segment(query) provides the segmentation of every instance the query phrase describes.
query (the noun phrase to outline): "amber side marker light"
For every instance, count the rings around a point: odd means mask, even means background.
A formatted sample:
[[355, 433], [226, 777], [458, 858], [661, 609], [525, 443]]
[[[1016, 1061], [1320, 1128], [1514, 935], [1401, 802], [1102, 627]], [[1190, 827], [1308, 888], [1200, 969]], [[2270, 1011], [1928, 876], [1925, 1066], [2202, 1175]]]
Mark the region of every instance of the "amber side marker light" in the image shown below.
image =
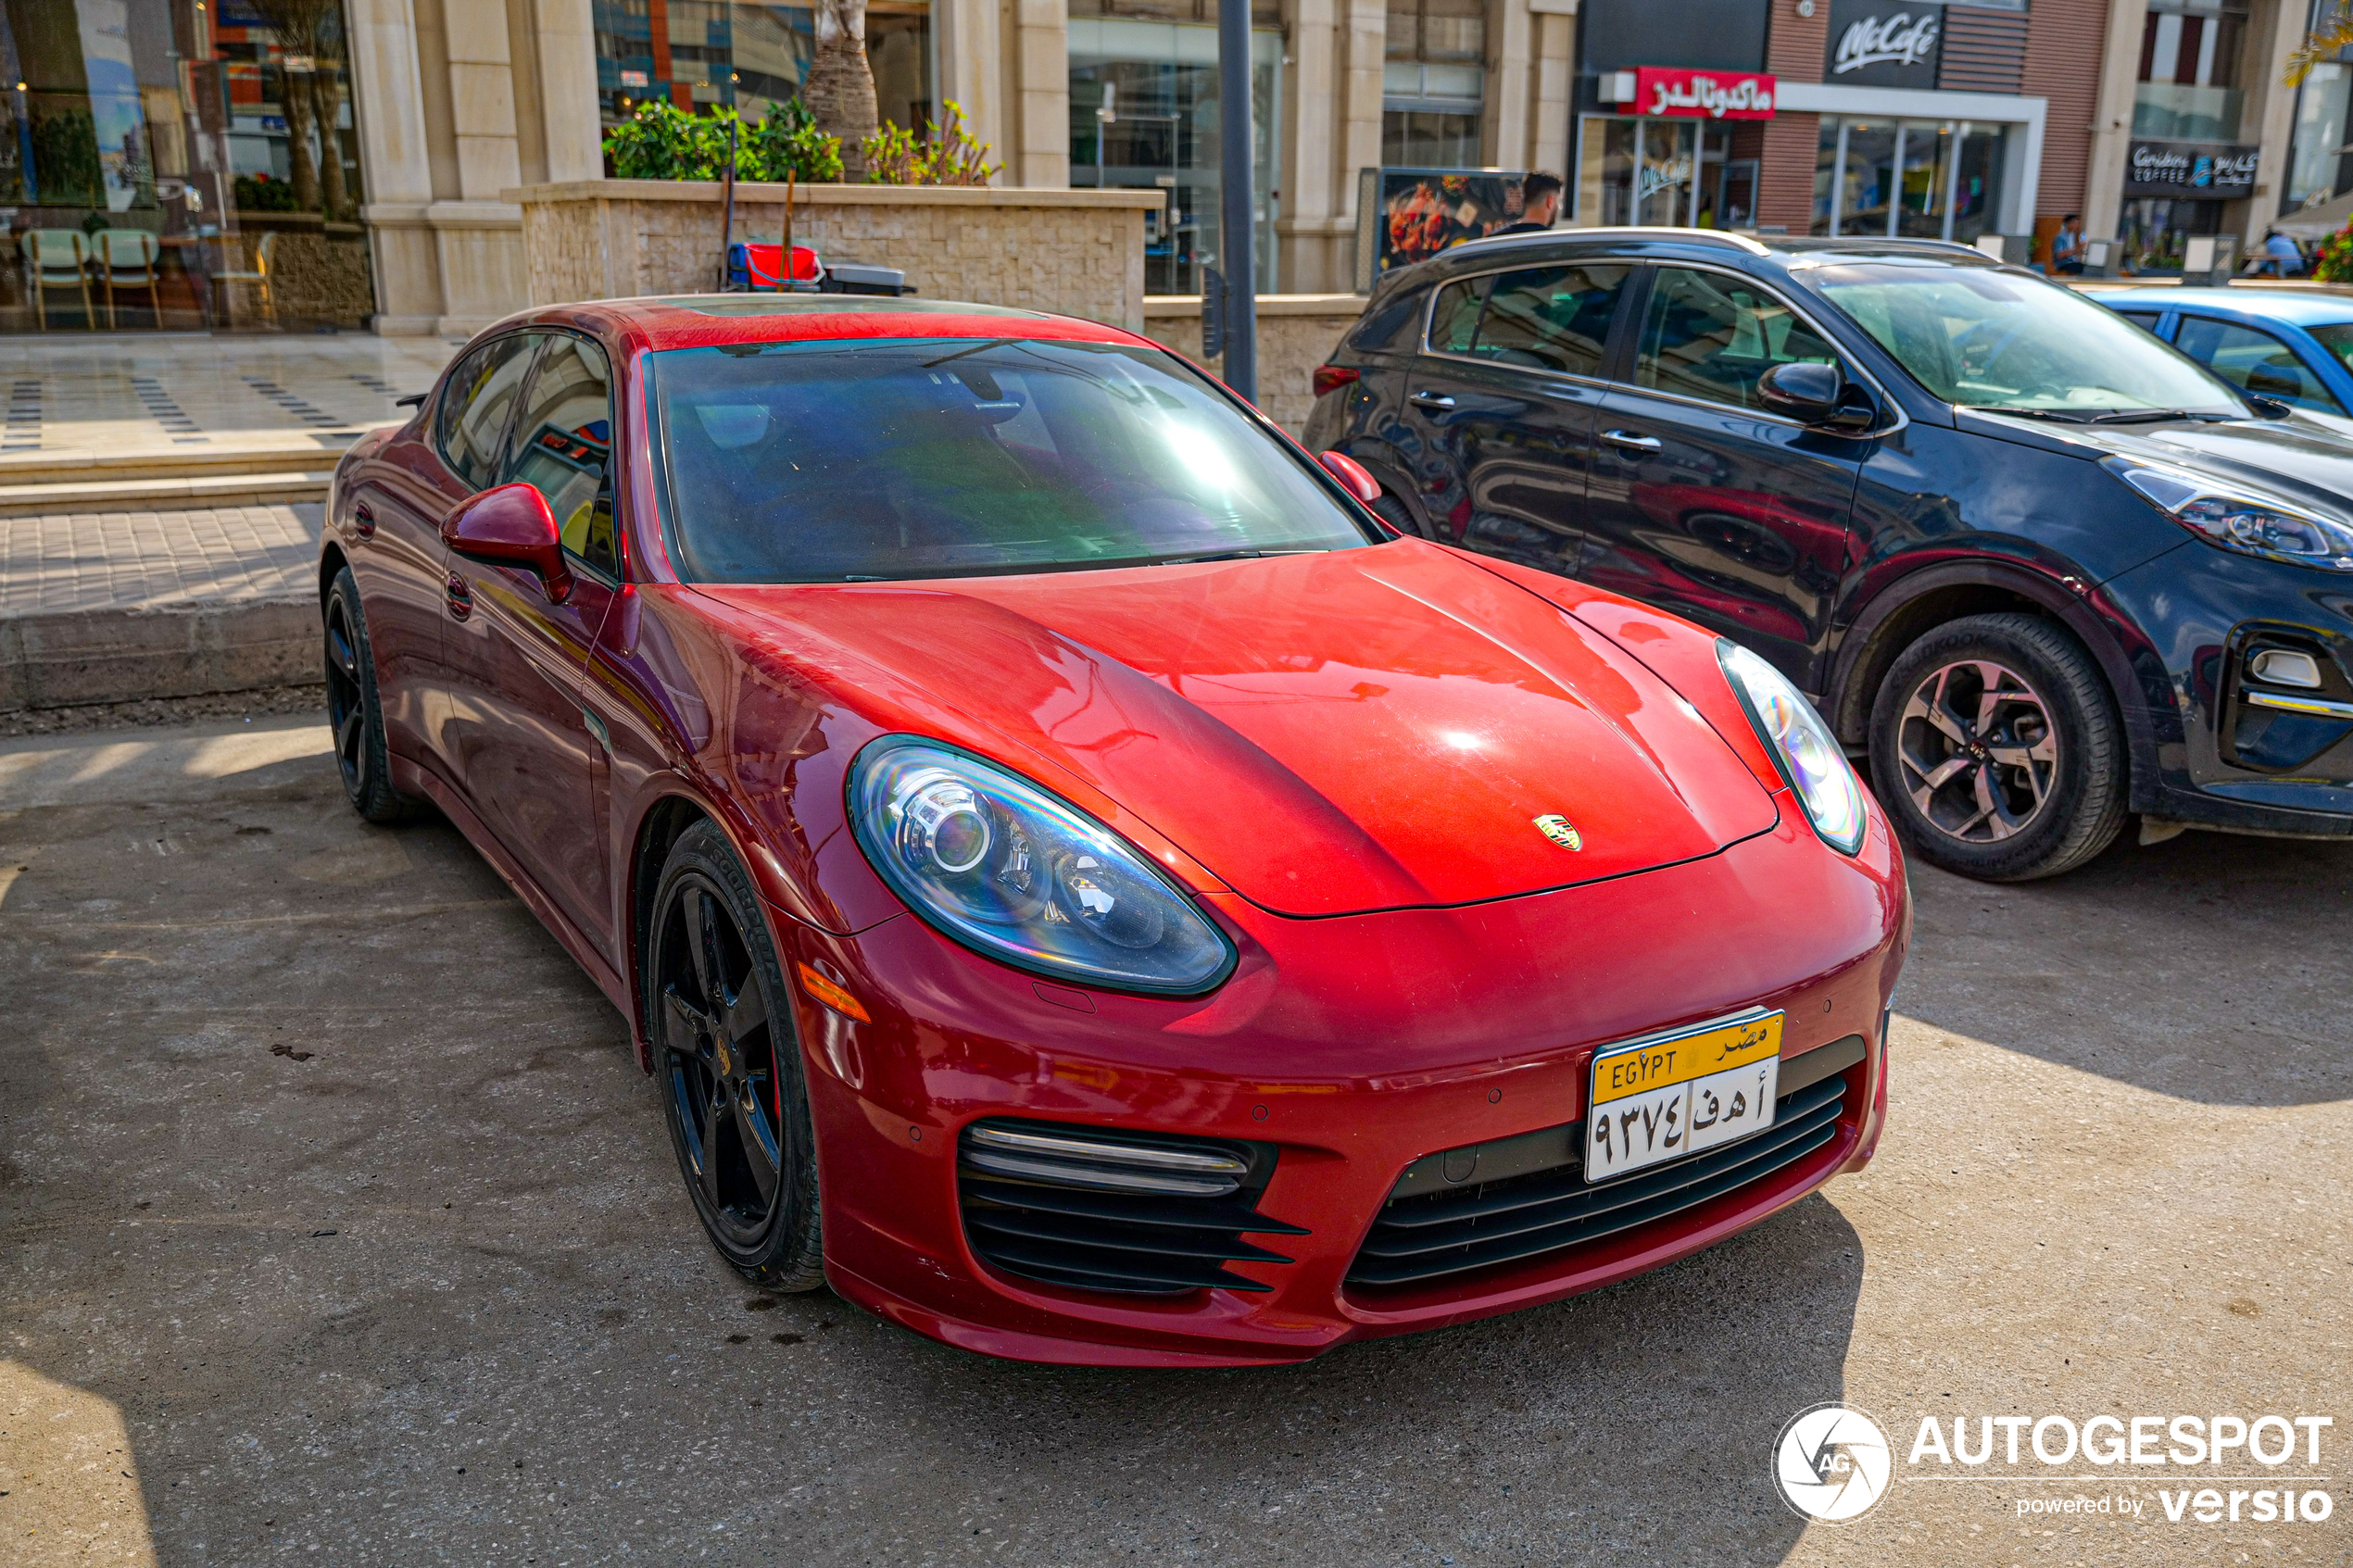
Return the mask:
[[813, 998], [833, 1010], [860, 1022], [871, 1022], [871, 1015], [849, 991], [804, 962], [797, 964], [799, 975], [804, 987]]

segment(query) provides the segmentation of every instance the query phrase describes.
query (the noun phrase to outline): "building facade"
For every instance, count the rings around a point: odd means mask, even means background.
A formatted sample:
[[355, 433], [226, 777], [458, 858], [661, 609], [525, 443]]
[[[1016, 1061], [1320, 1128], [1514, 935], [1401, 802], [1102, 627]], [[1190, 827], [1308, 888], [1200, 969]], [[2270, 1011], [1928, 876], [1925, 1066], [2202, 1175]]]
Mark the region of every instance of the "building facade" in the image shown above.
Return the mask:
[[[1553, 169], [1567, 178], [1567, 223], [1699, 223], [1794, 233], [1932, 237], [2035, 236], [2037, 255], [2070, 211], [2135, 270], [2178, 270], [2186, 236], [2233, 232], [2253, 244], [2282, 213], [2353, 188], [2353, 62], [2325, 64], [2300, 94], [2279, 85], [2281, 65], [2322, 0], [1246, 0], [1252, 5], [1253, 165], [1264, 291], [1344, 292], [1357, 276], [1359, 172], [1369, 168]], [[523, 298], [518, 187], [599, 176], [603, 132], [648, 100], [761, 114], [797, 93], [814, 56], [809, 7], [730, 0], [1, 0], [0, 171], [0, 330], [322, 324], [446, 335], [470, 331]], [[1216, 0], [865, 0], [869, 45], [883, 118], [918, 129], [953, 102], [1015, 185], [1162, 187], [1169, 203], [1148, 236], [1148, 289], [1189, 295], [1220, 248]]]

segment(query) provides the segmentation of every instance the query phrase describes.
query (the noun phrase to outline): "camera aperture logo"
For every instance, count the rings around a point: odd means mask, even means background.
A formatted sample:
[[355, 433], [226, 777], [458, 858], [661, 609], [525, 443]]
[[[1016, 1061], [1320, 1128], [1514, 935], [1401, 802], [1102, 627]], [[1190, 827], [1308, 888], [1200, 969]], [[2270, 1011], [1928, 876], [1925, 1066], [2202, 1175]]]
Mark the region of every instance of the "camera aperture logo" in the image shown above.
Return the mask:
[[1860, 1517], [1883, 1499], [1889, 1486], [1894, 1457], [1885, 1431], [1868, 1412], [1835, 1402], [1815, 1406], [1795, 1415], [1781, 1430], [1772, 1455], [1774, 1478], [1780, 1496], [1793, 1510], [1809, 1520], [1842, 1525]]

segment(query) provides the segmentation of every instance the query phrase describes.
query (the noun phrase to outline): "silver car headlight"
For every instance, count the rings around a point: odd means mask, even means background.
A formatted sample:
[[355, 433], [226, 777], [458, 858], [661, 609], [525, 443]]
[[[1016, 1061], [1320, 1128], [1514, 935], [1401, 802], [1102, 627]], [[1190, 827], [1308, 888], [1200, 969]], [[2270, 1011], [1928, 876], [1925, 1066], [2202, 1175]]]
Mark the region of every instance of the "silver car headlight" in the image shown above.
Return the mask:
[[2208, 543], [2230, 550], [2309, 567], [2353, 571], [2353, 523], [2250, 487], [2213, 480], [2191, 470], [2131, 458], [2108, 457], [2101, 464], [2158, 508]]
[[1862, 786], [1826, 722], [1799, 691], [1765, 659], [1728, 640], [1719, 639], [1716, 649], [1725, 675], [1785, 778], [1798, 797], [1818, 837], [1843, 853], [1854, 856], [1860, 848], [1868, 824]]
[[946, 745], [910, 737], [886, 737], [864, 747], [852, 766], [848, 786], [853, 833], [869, 863], [895, 892], [940, 933], [996, 960], [1033, 973], [1117, 990], [1174, 995], [1200, 995], [1225, 980], [1236, 960], [1234, 947], [1183, 890], [1110, 829], [1013, 772]]

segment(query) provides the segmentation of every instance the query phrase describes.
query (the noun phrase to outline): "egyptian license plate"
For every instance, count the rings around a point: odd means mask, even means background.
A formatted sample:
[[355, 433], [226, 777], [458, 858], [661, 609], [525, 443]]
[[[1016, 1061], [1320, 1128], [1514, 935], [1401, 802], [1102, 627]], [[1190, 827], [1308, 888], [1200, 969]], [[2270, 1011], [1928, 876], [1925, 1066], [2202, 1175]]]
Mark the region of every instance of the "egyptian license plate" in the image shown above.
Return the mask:
[[1733, 1141], [1770, 1127], [1774, 1119], [1783, 1015], [1776, 1011], [1605, 1047], [1593, 1059], [1583, 1165], [1587, 1182], [1604, 1181]]

